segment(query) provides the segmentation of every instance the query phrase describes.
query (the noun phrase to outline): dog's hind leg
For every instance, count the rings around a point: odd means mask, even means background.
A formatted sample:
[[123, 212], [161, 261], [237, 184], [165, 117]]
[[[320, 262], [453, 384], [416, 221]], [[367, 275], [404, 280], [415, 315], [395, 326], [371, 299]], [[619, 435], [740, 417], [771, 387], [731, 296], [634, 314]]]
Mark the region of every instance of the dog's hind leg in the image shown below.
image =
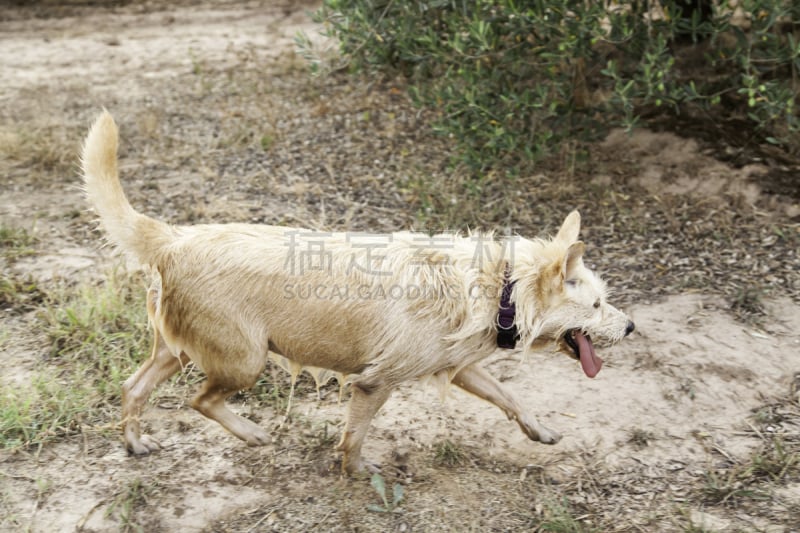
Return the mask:
[[510, 420], [516, 421], [525, 434], [532, 440], [541, 442], [545, 444], [555, 444], [562, 438], [558, 433], [543, 426], [533, 417], [524, 412], [519, 401], [498, 381], [484, 369], [476, 365], [470, 365], [458, 372], [452, 382], [463, 389], [497, 406], [507, 415]]
[[178, 358], [169, 350], [160, 334], [156, 332], [154, 336], [154, 343], [151, 357], [130, 377], [125, 381], [122, 387], [122, 419], [123, 435], [127, 450], [131, 453], [137, 455], [147, 454], [160, 448], [160, 444], [154, 439], [141, 433], [139, 417], [149, 396], [156, 387], [181, 369], [188, 363], [189, 359], [183, 352]]
[[355, 382], [352, 386], [352, 395], [348, 405], [347, 419], [340, 443], [338, 444], [337, 449], [343, 452], [342, 461], [342, 472], [348, 474], [364, 471], [367, 466], [361, 456], [361, 448], [372, 419], [377, 412], [390, 396], [392, 388], [387, 386], [371, 387]]
[[251, 446], [257, 446], [266, 444], [270, 441], [269, 433], [257, 424], [234, 413], [226, 406], [225, 401], [228, 397], [239, 391], [251, 387], [255, 381], [256, 377], [249, 383], [235, 384], [225, 383], [214, 378], [214, 376], [210, 376], [192, 402], [192, 406], [203, 415], [221, 424], [225, 429]]

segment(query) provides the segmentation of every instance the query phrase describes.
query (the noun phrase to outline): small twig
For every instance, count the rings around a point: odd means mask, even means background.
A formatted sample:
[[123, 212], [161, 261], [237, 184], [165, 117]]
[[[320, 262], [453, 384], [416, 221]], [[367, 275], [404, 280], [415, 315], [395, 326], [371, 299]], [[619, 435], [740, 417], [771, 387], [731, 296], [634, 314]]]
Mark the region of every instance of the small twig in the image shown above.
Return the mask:
[[108, 501], [108, 498], [101, 500], [94, 505], [78, 522], [75, 527], [76, 531], [82, 531], [84, 526], [91, 516], [96, 510], [98, 508]]
[[762, 432], [757, 428], [748, 420], [747, 422], [746, 420], [747, 425], [751, 428], [753, 432], [757, 434], [762, 440], [766, 440]]
[[334, 513], [334, 510], [331, 510], [320, 519], [313, 523], [309, 529], [311, 529], [318, 525], [323, 524], [330, 515]]
[[274, 507], [271, 509], [265, 514], [252, 526], [247, 530], [247, 533], [249, 533], [257, 529], [259, 525], [263, 522], [273, 514], [277, 508], [278, 507]]
[[33, 478], [28, 476], [15, 474], [11, 474], [7, 472], [3, 471], [0, 471], [0, 476], [5, 477], [12, 479], [23, 480], [33, 482], [37, 481]]
[[727, 452], [720, 446], [716, 444], [713, 444], [711, 448], [724, 457], [729, 461], [734, 464], [738, 463], [738, 461]]

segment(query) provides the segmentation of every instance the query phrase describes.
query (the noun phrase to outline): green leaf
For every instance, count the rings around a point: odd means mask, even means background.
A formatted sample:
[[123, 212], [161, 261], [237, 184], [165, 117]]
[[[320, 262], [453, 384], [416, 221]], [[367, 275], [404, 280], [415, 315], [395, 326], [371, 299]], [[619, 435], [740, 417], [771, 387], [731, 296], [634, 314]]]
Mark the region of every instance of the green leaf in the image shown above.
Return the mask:
[[385, 481], [383, 477], [378, 473], [374, 473], [371, 478], [371, 484], [375, 489], [381, 497], [383, 501], [385, 506], [388, 507], [388, 501], [386, 497], [386, 492]]
[[396, 483], [393, 487], [393, 499], [392, 506], [395, 507], [400, 503], [403, 498], [404, 492], [403, 484]]

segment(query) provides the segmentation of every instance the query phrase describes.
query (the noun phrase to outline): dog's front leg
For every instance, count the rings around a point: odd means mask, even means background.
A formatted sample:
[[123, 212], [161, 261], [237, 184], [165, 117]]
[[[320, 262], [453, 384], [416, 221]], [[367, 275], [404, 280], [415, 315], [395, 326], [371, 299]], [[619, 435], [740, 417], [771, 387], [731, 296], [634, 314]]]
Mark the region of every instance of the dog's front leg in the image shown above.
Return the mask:
[[361, 448], [372, 419], [377, 412], [390, 396], [392, 388], [384, 385], [376, 386], [362, 384], [355, 382], [352, 386], [352, 395], [348, 405], [347, 419], [340, 443], [338, 444], [337, 449], [343, 452], [342, 461], [342, 470], [346, 475], [364, 471], [369, 465], [371, 470], [377, 470], [376, 466], [365, 464], [361, 456]]
[[503, 385], [484, 369], [476, 365], [471, 365], [461, 370], [453, 379], [453, 383], [465, 390], [483, 399], [492, 403], [504, 411], [510, 420], [516, 421], [525, 434], [532, 440], [541, 442], [545, 444], [555, 444], [562, 438], [558, 433], [543, 426], [533, 417], [524, 412], [520, 404], [510, 391], [506, 389]]

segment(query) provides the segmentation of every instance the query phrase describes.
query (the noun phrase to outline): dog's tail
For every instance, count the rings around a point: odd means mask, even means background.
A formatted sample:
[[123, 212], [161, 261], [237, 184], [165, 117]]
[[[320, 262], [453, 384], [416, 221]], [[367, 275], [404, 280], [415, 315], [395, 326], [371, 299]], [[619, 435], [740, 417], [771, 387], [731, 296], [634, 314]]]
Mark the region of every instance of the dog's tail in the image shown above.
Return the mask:
[[83, 148], [81, 162], [86, 196], [99, 216], [100, 224], [106, 232], [109, 240], [119, 248], [131, 254], [143, 264], [154, 264], [161, 250], [174, 239], [174, 231], [169, 225], [136, 212], [128, 201], [123, 191], [119, 180], [117, 164], [118, 129], [111, 115], [105, 109], [94, 123], [87, 136]]

